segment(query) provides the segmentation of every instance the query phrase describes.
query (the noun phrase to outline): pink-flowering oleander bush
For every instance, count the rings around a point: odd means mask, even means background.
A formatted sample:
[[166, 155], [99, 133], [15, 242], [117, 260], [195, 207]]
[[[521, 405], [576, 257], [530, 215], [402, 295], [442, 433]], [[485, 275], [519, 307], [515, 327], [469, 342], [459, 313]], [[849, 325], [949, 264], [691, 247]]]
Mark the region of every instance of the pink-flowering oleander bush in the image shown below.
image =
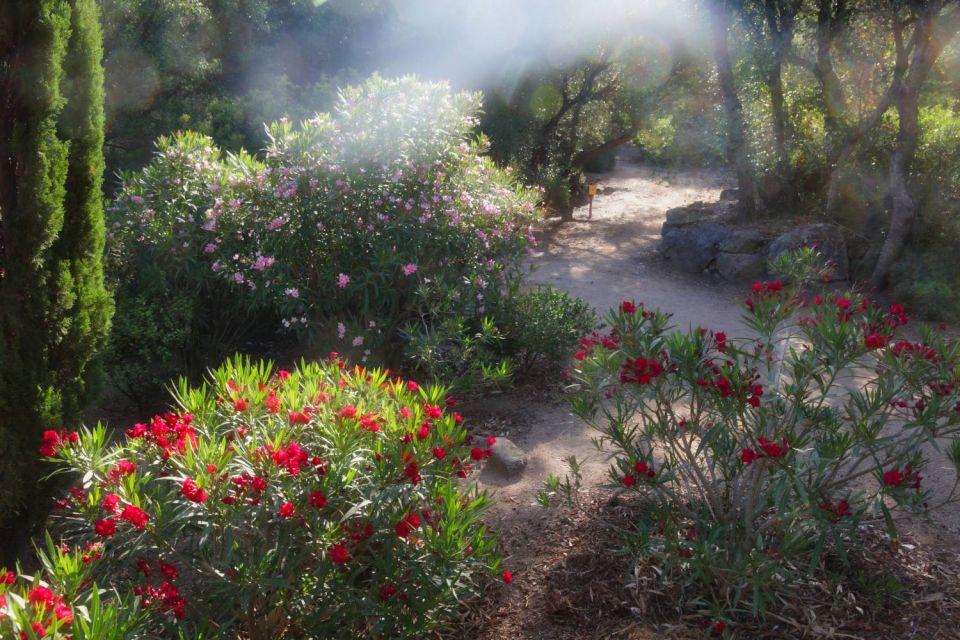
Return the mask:
[[202, 307], [204, 295], [227, 300], [228, 312], [215, 314], [213, 322], [241, 324], [244, 315], [233, 310], [239, 300], [246, 310], [268, 309], [278, 314], [274, 326], [310, 335], [329, 326], [337, 326], [342, 349], [395, 348], [398, 329], [410, 322], [433, 324], [442, 316], [461, 315], [474, 326], [498, 304], [523, 252], [533, 240], [537, 191], [517, 186], [513, 176], [484, 156], [486, 141], [472, 138], [481, 99], [478, 94], [451, 93], [446, 85], [373, 77], [362, 86], [345, 89], [335, 110], [295, 126], [286, 120], [269, 125], [271, 142], [261, 158], [221, 153], [208, 138], [188, 133], [160, 141], [156, 160], [139, 174], [128, 176], [114, 206], [111, 251], [117, 280], [131, 282], [130, 296], [140, 295], [140, 281], [159, 270], [164, 280], [185, 279], [180, 289], [194, 294]]
[[490, 452], [490, 442], [472, 443], [443, 389], [392, 378], [385, 371], [346, 367], [334, 354], [328, 362], [302, 365], [292, 373], [237, 358], [212, 372], [207, 384], [191, 389], [184, 381], [175, 395], [176, 411], [128, 428], [123, 439], [110, 445], [104, 427], [83, 431], [76, 443], [60, 437], [49, 452], [79, 482], [57, 505], [64, 538], [73, 545], [100, 545], [92, 579], [121, 591], [133, 591], [157, 627], [177, 627], [194, 638], [200, 629], [215, 637], [278, 638], [282, 637], [379, 638], [417, 637], [456, 609], [457, 601], [500, 565], [499, 550], [479, 519], [487, 504], [486, 496], [457, 481]]
[[921, 330], [919, 342], [904, 335], [907, 318], [900, 305], [882, 306], [859, 292], [807, 295], [796, 278], [791, 285], [778, 282], [755, 284], [744, 304], [744, 321], [756, 337], [736, 340], [722, 333], [700, 328], [671, 332], [668, 315], [627, 300], [609, 316], [610, 333], [584, 338], [575, 369], [575, 412], [603, 434], [603, 441], [617, 456], [610, 475], [615, 486], [649, 494], [652, 507], [629, 542], [636, 554], [658, 558], [666, 577], [694, 586], [692, 598], [727, 612], [746, 606], [757, 615], [798, 576], [815, 569], [826, 551], [845, 560], [863, 518], [882, 517], [895, 540], [894, 516], [898, 510], [917, 511], [954, 497], [928, 494], [923, 481], [926, 473], [947, 473], [943, 468], [925, 470], [926, 455], [933, 449], [944, 450], [954, 464], [960, 463], [959, 344], [933, 331]]

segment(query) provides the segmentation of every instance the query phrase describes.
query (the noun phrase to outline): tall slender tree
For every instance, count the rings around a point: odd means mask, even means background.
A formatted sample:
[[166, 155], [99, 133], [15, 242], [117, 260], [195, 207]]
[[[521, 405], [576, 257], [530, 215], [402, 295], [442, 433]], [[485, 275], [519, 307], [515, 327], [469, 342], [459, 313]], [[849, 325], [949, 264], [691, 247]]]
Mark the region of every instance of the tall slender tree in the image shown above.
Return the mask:
[[9, 0], [0, 4], [0, 487], [0, 538], [6, 543], [0, 551], [0, 563], [9, 562], [36, 522], [46, 513], [38, 450], [43, 430], [77, 419], [83, 404], [91, 361], [107, 336], [113, 305], [104, 287], [102, 265], [104, 222], [102, 205], [103, 85], [101, 34], [95, 0]]
[[714, 56], [727, 124], [727, 152], [728, 160], [736, 174], [741, 207], [748, 215], [757, 211], [757, 193], [753, 170], [750, 159], [742, 102], [737, 91], [733, 60], [729, 48], [730, 31], [733, 25], [734, 10], [739, 9], [734, 0], [708, 0], [707, 4], [712, 40]]

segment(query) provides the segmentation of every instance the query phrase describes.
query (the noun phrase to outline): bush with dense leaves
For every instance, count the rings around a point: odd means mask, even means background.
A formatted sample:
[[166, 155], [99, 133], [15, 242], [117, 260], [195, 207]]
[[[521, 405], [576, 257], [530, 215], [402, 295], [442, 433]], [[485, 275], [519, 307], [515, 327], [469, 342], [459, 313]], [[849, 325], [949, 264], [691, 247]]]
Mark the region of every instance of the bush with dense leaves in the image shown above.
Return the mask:
[[500, 556], [494, 539], [480, 522], [488, 497], [457, 482], [490, 453], [491, 440], [473, 444], [442, 387], [423, 388], [379, 370], [350, 369], [334, 353], [327, 362], [302, 365], [292, 373], [238, 358], [211, 372], [208, 383], [192, 389], [184, 380], [175, 395], [175, 411], [127, 429], [124, 438], [112, 445], [103, 426], [74, 435], [48, 432], [44, 451], [78, 482], [58, 504], [59, 528], [68, 547], [97, 550], [85, 579], [123, 593], [133, 593], [151, 617], [147, 625], [155, 633], [258, 638], [303, 637], [417, 637], [456, 610], [459, 600], [499, 567]]
[[500, 314], [507, 342], [506, 351], [513, 355], [518, 371], [529, 374], [537, 365], [557, 368], [567, 363], [569, 356], [581, 337], [597, 328], [597, 315], [588, 303], [567, 293], [549, 286], [539, 286], [530, 290], [517, 292], [511, 298], [510, 305]]
[[907, 317], [899, 305], [882, 306], [859, 292], [807, 295], [795, 270], [791, 283], [756, 283], [744, 303], [744, 321], [756, 337], [734, 341], [723, 333], [700, 328], [673, 332], [666, 313], [626, 301], [609, 316], [610, 334], [585, 338], [574, 376], [579, 390], [574, 401], [575, 412], [598, 430], [617, 457], [610, 475], [615, 486], [648, 494], [652, 504], [629, 537], [630, 549], [642, 557], [656, 559], [664, 579], [682, 582], [709, 615], [745, 609], [761, 616], [771, 602], [784, 596], [828, 554], [845, 561], [848, 548], [857, 543], [859, 523], [866, 518], [881, 518], [895, 540], [897, 511], [913, 513], [953, 499], [953, 495], [933, 495], [924, 487], [925, 464], [931, 448], [942, 450], [955, 465], [960, 465], [960, 342], [921, 328], [919, 341], [904, 334]]
[[[224, 154], [206, 138], [188, 132], [160, 142], [156, 159], [139, 174], [128, 176], [114, 207], [110, 254], [120, 307], [114, 363], [143, 362], [145, 349], [156, 348], [160, 362], [173, 353], [172, 369], [197, 370], [182, 359], [204, 346], [202, 361], [276, 328], [313, 340], [336, 334], [340, 349], [381, 350], [396, 364], [399, 330], [413, 320], [433, 326], [456, 314], [477, 325], [507, 289], [518, 259], [533, 240], [536, 191], [517, 186], [512, 176], [484, 156], [485, 141], [471, 139], [480, 102], [478, 94], [451, 94], [446, 85], [422, 83], [409, 78], [390, 81], [374, 77], [361, 87], [345, 89], [333, 114], [321, 114], [297, 127], [284, 120], [270, 125], [271, 142], [262, 161], [247, 154]], [[141, 328], [142, 300], [179, 300], [173, 308], [159, 302], [148, 305], [157, 329]], [[159, 329], [170, 324], [166, 315], [184, 313], [182, 341]]]

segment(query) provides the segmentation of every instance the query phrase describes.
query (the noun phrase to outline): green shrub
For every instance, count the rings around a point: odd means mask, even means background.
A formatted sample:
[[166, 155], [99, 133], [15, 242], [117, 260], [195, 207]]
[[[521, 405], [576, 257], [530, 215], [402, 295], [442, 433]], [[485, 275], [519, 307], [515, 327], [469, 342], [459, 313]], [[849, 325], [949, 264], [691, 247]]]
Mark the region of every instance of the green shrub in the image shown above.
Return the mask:
[[505, 352], [511, 355], [517, 371], [522, 374], [529, 374], [533, 368], [539, 365], [558, 368], [566, 363], [581, 337], [595, 330], [598, 324], [595, 312], [585, 301], [550, 286], [539, 286], [530, 290], [516, 292], [509, 298], [509, 302], [500, 313], [501, 324], [506, 339]]
[[472, 445], [459, 415], [444, 407], [452, 405], [443, 387], [423, 388], [378, 370], [350, 369], [333, 354], [328, 362], [302, 365], [291, 373], [238, 357], [210, 373], [209, 382], [194, 388], [182, 380], [174, 397], [175, 411], [127, 429], [125, 438], [111, 444], [104, 426], [82, 431], [78, 439], [51, 433], [44, 452], [79, 482], [59, 504], [59, 522], [69, 548], [100, 546], [85, 579], [121, 593], [135, 593], [149, 616], [149, 637], [238, 637], [417, 638], [457, 610], [458, 602], [500, 565], [498, 545], [478, 519], [488, 504], [486, 495], [456, 481], [490, 453], [488, 443]]
[[[923, 483], [926, 446], [945, 447], [952, 462], [960, 468], [960, 418], [956, 370], [960, 365], [960, 342], [921, 328], [919, 343], [903, 335], [907, 318], [898, 304], [884, 307], [855, 292], [803, 298], [805, 280], [794, 278], [791, 284], [757, 283], [745, 303], [745, 323], [757, 338], [738, 340], [701, 328], [675, 332], [668, 329], [669, 315], [626, 302], [609, 314], [610, 335], [586, 340], [576, 372], [575, 412], [602, 433], [603, 440], [617, 456], [610, 473], [613, 485], [649, 495], [652, 502], [627, 542], [633, 552], [656, 561], [663, 578], [684, 584], [690, 602], [717, 619], [745, 611], [761, 617], [772, 602], [786, 597], [814, 571], [828, 552], [843, 562], [858, 541], [858, 524], [866, 517], [882, 518], [892, 539], [897, 539], [895, 516], [919, 512], [934, 505]], [[853, 382], [851, 369], [870, 377]], [[936, 503], [940, 505], [955, 499], [952, 493]]]

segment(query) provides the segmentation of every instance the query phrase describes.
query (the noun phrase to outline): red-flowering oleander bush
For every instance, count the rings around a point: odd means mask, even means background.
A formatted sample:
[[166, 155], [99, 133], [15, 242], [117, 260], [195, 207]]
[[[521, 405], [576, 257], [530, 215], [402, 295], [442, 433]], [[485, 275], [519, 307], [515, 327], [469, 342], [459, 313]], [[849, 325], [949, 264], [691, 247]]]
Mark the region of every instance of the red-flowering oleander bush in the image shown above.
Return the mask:
[[[648, 493], [652, 506], [628, 542], [637, 555], [657, 558], [669, 580], [686, 582], [699, 603], [710, 602], [714, 615], [747, 607], [757, 616], [798, 577], [816, 568], [827, 552], [845, 561], [863, 518], [883, 518], [894, 540], [896, 511], [916, 512], [953, 499], [953, 495], [932, 495], [924, 486], [925, 475], [947, 473], [944, 468], [925, 470], [926, 459], [934, 450], [960, 464], [960, 387], [960, 343], [921, 327], [918, 340], [905, 336], [906, 315], [899, 305], [880, 305], [859, 292], [812, 295], [797, 275], [789, 283], [756, 283], [744, 304], [744, 322], [755, 337], [739, 340], [709, 329], [669, 330], [669, 314], [627, 301], [609, 315], [610, 333], [583, 339], [575, 370], [575, 412], [603, 434], [603, 442], [617, 454], [610, 478], [619, 487]], [[798, 259], [810, 266], [809, 250]]]
[[183, 381], [175, 394], [176, 411], [130, 427], [120, 441], [111, 444], [103, 427], [82, 431], [77, 440], [53, 433], [48, 451], [79, 482], [58, 504], [60, 526], [68, 544], [99, 549], [89, 579], [139, 598], [139, 606], [150, 613], [151, 626], [190, 637], [349, 637], [398, 638], [418, 636], [456, 608], [458, 600], [500, 565], [497, 543], [478, 520], [488, 502], [486, 496], [457, 482], [490, 453], [490, 442], [472, 443], [444, 389], [391, 378], [386, 371], [347, 367], [334, 353], [326, 363], [302, 365], [292, 373], [237, 358], [211, 373], [208, 383], [192, 389]]

